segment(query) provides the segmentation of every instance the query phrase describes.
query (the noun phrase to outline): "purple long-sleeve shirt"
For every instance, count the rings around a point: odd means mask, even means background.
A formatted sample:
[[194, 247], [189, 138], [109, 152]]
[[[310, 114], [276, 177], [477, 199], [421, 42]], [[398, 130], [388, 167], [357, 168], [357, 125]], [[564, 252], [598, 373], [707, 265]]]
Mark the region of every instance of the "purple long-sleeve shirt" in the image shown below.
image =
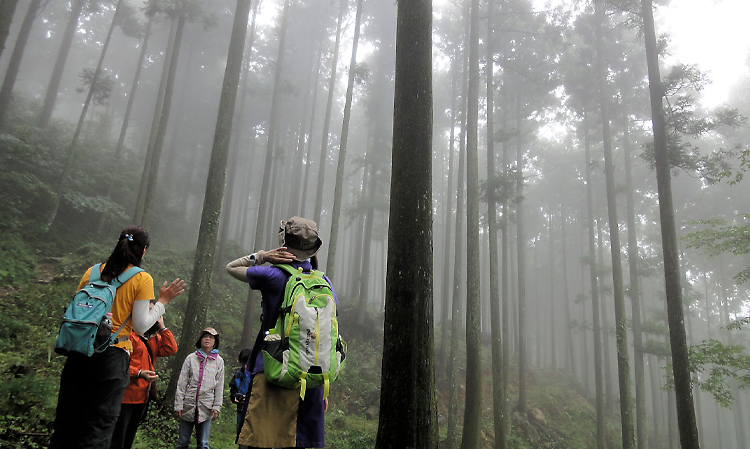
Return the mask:
[[[276, 314], [282, 303], [288, 276], [286, 272], [272, 266], [256, 266], [247, 268], [247, 279], [251, 289], [260, 290], [262, 297], [262, 330], [268, 330], [275, 325]], [[305, 400], [300, 401], [297, 424], [296, 447], [324, 447], [324, 439], [323, 387], [307, 389]], [[258, 347], [258, 354], [252, 371], [253, 375], [263, 371], [263, 364], [262, 353]], [[299, 262], [295, 261], [290, 264], [295, 268], [302, 267], [303, 271], [310, 271], [312, 267], [309, 261]], [[330, 279], [324, 276], [327, 281], [333, 290]], [[338, 304], [336, 296], [334, 292], [334, 301]], [[255, 344], [263, 344], [257, 340]]]

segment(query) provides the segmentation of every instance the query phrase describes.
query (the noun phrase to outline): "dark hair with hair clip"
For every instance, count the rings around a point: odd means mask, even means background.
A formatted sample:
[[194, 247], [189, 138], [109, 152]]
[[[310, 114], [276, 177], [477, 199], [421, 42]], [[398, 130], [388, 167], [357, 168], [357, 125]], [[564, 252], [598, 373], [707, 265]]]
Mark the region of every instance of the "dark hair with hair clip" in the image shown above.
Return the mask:
[[122, 230], [117, 243], [112, 253], [107, 260], [104, 268], [101, 273], [102, 279], [108, 282], [121, 274], [127, 269], [128, 265], [140, 266], [145, 249], [149, 247], [150, 243], [149, 233], [139, 226], [130, 226]]

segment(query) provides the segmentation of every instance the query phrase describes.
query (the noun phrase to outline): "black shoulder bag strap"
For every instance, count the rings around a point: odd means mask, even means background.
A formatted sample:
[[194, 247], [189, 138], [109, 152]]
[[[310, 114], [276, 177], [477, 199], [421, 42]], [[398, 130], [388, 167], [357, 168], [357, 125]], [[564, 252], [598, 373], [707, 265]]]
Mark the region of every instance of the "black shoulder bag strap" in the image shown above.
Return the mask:
[[[149, 369], [155, 372], [154, 362], [154, 358], [152, 350], [148, 344], [148, 340], [139, 334], [138, 336], [146, 348], [148, 353], [149, 359]], [[151, 389], [156, 388], [155, 380], [154, 382], [149, 383], [145, 405], [142, 412], [141, 421], [143, 421], [146, 417], [148, 409], [148, 406], [151, 401]]]

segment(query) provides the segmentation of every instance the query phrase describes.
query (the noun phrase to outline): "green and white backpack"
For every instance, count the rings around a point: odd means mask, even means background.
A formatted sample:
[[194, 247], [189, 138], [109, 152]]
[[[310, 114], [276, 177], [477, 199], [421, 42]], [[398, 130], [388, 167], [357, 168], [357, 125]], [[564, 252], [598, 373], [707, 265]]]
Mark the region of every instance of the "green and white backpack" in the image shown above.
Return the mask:
[[296, 269], [289, 265], [274, 265], [290, 275], [286, 285], [284, 296], [274, 327], [265, 333], [262, 349], [265, 376], [268, 381], [285, 388], [293, 389], [300, 388], [300, 397], [304, 399], [306, 389], [324, 386], [324, 398], [328, 396], [330, 383], [338, 378], [346, 356], [346, 345], [339, 335], [336, 305], [331, 287], [323, 277], [323, 271], [302, 272], [302, 268]]

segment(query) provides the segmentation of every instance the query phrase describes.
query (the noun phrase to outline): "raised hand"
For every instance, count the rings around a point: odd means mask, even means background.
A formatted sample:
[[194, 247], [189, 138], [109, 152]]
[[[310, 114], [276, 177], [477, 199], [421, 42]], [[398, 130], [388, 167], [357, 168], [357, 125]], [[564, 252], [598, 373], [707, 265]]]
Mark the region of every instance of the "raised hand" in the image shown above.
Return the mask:
[[177, 277], [168, 287], [167, 285], [167, 281], [164, 282], [160, 290], [159, 298], [159, 302], [160, 302], [166, 305], [170, 302], [175, 298], [183, 293], [185, 289], [185, 282]]

